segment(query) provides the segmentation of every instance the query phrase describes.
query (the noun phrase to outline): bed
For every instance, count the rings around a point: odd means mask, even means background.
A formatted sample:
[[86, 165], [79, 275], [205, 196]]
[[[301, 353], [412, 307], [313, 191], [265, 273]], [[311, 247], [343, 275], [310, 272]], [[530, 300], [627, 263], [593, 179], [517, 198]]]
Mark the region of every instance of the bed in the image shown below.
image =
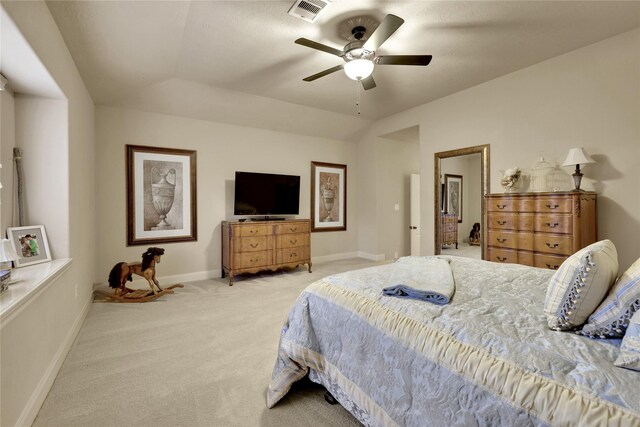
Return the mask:
[[456, 257], [443, 257], [449, 259], [456, 287], [452, 302], [444, 305], [384, 296], [381, 291], [397, 267], [395, 263], [330, 276], [314, 283], [302, 292], [291, 311], [281, 333], [278, 355], [267, 394], [267, 406], [272, 407], [287, 393], [293, 383], [308, 375], [311, 380], [322, 385], [363, 424], [369, 426], [421, 426], [488, 425], [492, 426], [565, 425], [640, 425], [640, 373], [616, 367], [613, 363], [619, 353], [620, 339], [592, 339], [569, 332], [549, 330], [543, 311], [546, 289], [553, 271], [511, 264], [501, 264]]

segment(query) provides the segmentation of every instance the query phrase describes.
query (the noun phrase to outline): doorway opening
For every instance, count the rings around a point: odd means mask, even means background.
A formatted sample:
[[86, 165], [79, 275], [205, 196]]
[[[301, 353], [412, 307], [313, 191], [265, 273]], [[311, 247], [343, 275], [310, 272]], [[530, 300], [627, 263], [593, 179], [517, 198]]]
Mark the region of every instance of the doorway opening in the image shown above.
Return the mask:
[[[378, 238], [379, 250], [385, 254], [385, 259], [396, 259], [403, 256], [412, 255], [420, 248], [420, 236], [419, 218], [420, 210], [419, 189], [416, 201], [415, 176], [420, 174], [420, 158], [419, 125], [392, 132], [378, 137], [376, 145], [376, 170], [377, 216], [380, 223], [385, 225], [378, 227]], [[415, 190], [411, 191], [412, 176]]]

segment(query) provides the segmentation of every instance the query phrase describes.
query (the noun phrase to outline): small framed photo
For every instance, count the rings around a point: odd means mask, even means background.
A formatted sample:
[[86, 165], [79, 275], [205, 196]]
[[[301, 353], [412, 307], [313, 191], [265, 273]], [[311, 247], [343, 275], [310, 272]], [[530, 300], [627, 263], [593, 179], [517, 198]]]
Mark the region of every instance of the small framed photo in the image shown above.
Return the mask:
[[36, 225], [34, 226], [13, 227], [7, 228], [8, 238], [16, 252], [21, 258], [15, 262], [15, 267], [21, 267], [51, 261], [51, 255], [45, 230], [44, 225]]
[[450, 214], [456, 214], [459, 223], [462, 223], [462, 209], [463, 177], [460, 175], [445, 174], [445, 211]]
[[311, 162], [311, 211], [313, 218], [311, 232], [332, 231], [346, 231], [347, 199], [346, 191], [347, 187], [347, 165], [316, 162]]
[[196, 164], [196, 151], [190, 150], [143, 146], [126, 145], [127, 159], [127, 246], [192, 241], [197, 241]]

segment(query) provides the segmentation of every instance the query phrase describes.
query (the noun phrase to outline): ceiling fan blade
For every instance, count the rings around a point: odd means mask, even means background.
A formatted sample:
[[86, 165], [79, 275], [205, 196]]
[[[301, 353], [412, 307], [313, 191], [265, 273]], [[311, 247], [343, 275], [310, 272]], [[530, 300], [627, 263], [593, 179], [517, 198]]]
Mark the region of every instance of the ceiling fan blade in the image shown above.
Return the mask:
[[305, 81], [310, 82], [327, 75], [340, 70], [343, 69], [343, 64], [336, 66], [325, 70], [310, 76], [303, 79]]
[[376, 87], [376, 84], [374, 80], [372, 75], [370, 75], [370, 76], [366, 78], [361, 80], [362, 85], [365, 91], [366, 90], [372, 89]]
[[383, 56], [379, 56], [375, 58], [375, 63], [382, 65], [412, 65], [425, 66], [429, 64], [432, 59], [432, 55], [387, 55]]
[[363, 48], [370, 51], [376, 51], [399, 27], [404, 23], [403, 19], [389, 13], [383, 20], [377, 28], [366, 41]]
[[311, 40], [304, 38], [300, 38], [294, 41], [296, 42], [294, 43], [304, 46], [331, 54], [341, 57], [343, 56], [343, 51], [331, 47]]

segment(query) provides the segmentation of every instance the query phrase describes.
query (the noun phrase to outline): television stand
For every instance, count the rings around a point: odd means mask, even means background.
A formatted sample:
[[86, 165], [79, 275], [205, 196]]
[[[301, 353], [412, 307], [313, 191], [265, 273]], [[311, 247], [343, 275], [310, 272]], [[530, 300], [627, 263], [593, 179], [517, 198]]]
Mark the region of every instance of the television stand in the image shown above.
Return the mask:
[[251, 221], [282, 221], [286, 219], [287, 218], [281, 217], [275, 217], [263, 216], [265, 217], [261, 217], [251, 218]]
[[274, 271], [285, 267], [293, 268], [306, 263], [311, 274], [310, 241], [311, 220], [307, 219], [292, 219], [277, 222], [258, 221], [254, 222], [223, 221], [221, 233], [222, 241], [222, 266], [221, 277], [229, 276], [229, 286], [233, 285], [234, 276], [241, 273], [255, 273], [265, 270]]

